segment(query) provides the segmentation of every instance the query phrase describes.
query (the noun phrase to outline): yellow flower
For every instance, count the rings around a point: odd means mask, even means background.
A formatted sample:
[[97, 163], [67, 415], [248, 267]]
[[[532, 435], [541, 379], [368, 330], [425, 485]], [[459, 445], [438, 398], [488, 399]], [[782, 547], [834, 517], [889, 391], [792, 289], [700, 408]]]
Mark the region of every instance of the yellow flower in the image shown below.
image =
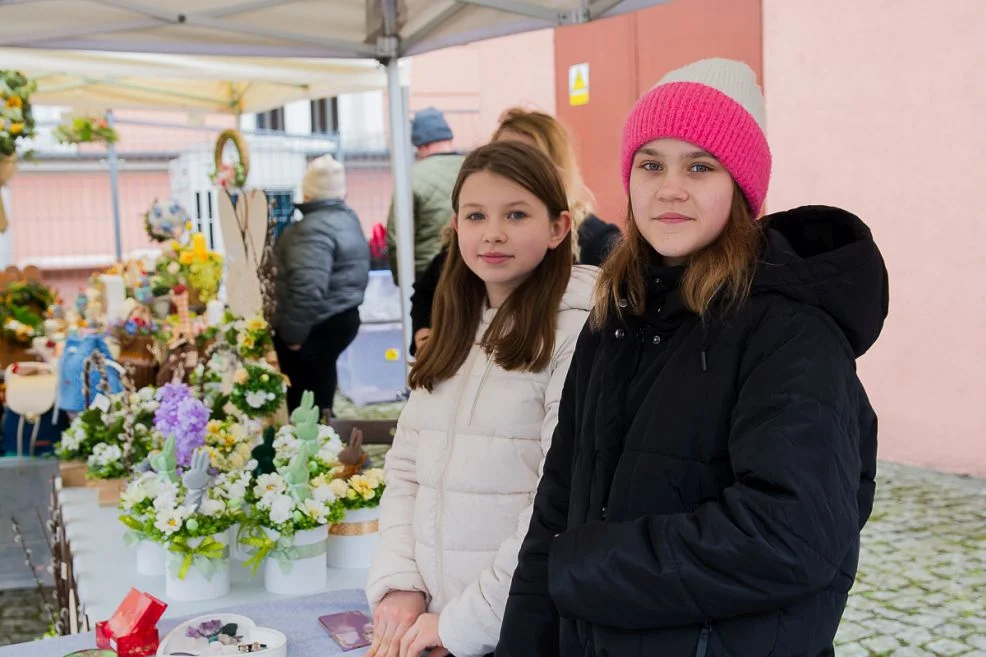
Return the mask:
[[375, 494], [375, 490], [376, 486], [373, 481], [362, 475], [355, 475], [349, 479], [349, 484], [352, 490], [358, 495], [362, 496], [365, 500], [369, 500], [373, 498]]
[[210, 420], [207, 425], [207, 432], [211, 435], [217, 435], [222, 431], [223, 427], [223, 423], [218, 420]]
[[8, 98], [6, 103], [7, 107], [18, 108], [23, 107], [23, 101], [18, 95], [14, 95]]
[[350, 493], [350, 489], [348, 485], [344, 480], [336, 478], [329, 483], [329, 487], [334, 495], [340, 498], [345, 497]]
[[24, 129], [25, 125], [24, 123], [11, 123], [9, 130], [10, 134], [16, 136], [22, 133], [23, 129]]
[[182, 265], [190, 265], [194, 260], [194, 254], [189, 251], [182, 251], [179, 256], [179, 263]]
[[171, 240], [169, 244], [170, 247], [172, 251], [177, 252], [181, 251], [181, 246], [177, 240]]
[[246, 330], [251, 332], [258, 331], [262, 331], [267, 329], [268, 325], [266, 321], [261, 317], [254, 317], [254, 318], [247, 320], [244, 325]]

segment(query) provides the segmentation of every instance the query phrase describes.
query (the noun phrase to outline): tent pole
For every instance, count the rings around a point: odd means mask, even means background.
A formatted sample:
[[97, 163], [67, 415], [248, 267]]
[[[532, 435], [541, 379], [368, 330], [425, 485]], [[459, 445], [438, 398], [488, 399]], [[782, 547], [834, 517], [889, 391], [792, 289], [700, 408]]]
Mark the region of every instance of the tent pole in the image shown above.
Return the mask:
[[399, 58], [393, 57], [387, 61], [388, 98], [391, 129], [391, 161], [394, 189], [398, 269], [402, 307], [402, 320], [404, 332], [404, 350], [410, 344], [413, 337], [410, 315], [410, 299], [415, 276], [413, 204], [410, 170], [411, 157], [408, 112], [404, 91], [401, 87], [399, 69]]
[[[114, 232], [115, 258], [116, 262], [122, 262], [122, 240], [120, 219], [119, 196], [119, 164], [115, 144], [111, 143], [107, 145], [107, 151], [112, 200], [113, 222]], [[108, 110], [106, 114], [107, 123], [110, 128], [113, 128], [115, 123], [113, 110]]]

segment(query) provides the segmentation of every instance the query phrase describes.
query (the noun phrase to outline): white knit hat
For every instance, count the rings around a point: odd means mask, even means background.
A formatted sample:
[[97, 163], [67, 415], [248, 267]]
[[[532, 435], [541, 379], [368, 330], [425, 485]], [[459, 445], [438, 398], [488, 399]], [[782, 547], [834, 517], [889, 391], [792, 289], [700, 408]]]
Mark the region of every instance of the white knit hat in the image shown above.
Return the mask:
[[346, 195], [345, 172], [344, 167], [330, 155], [326, 154], [312, 161], [309, 165], [304, 176], [302, 187], [303, 195], [311, 200], [317, 200], [329, 198], [343, 199]]

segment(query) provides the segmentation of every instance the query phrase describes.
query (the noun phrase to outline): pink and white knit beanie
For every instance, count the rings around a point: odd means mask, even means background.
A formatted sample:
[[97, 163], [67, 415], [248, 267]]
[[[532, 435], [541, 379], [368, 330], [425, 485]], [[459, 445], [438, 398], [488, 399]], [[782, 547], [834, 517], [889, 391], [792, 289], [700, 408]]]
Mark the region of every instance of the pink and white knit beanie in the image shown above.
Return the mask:
[[653, 140], [665, 138], [679, 139], [704, 149], [720, 161], [743, 191], [751, 211], [756, 216], [763, 207], [771, 172], [771, 155], [765, 134], [765, 103], [754, 72], [747, 64], [738, 61], [715, 58], [697, 61], [669, 73], [637, 101], [624, 127], [621, 152], [622, 173], [625, 189], [629, 192], [629, 179], [634, 156], [641, 147]]

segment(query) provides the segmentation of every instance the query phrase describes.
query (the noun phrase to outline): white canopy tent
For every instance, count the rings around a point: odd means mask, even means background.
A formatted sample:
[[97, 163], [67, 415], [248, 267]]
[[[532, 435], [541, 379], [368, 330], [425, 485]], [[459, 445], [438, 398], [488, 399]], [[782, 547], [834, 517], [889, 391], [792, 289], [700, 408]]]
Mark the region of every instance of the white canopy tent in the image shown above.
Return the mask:
[[78, 110], [135, 109], [165, 109], [195, 112], [235, 114], [266, 111], [297, 100], [325, 98], [345, 93], [382, 90], [387, 86], [386, 70], [377, 61], [358, 59], [273, 58], [105, 52], [22, 48], [0, 48], [0, 67], [22, 71], [39, 84], [31, 99], [34, 104], [68, 106]]
[[0, 46], [133, 52], [231, 56], [349, 58], [376, 59], [387, 66], [399, 267], [406, 343], [411, 342], [410, 297], [414, 275], [412, 198], [409, 176], [411, 156], [407, 102], [401, 84], [399, 58], [454, 45], [531, 30], [578, 24], [659, 4], [669, 0], [167, 0], [166, 4], [156, 0], [0, 0]]

